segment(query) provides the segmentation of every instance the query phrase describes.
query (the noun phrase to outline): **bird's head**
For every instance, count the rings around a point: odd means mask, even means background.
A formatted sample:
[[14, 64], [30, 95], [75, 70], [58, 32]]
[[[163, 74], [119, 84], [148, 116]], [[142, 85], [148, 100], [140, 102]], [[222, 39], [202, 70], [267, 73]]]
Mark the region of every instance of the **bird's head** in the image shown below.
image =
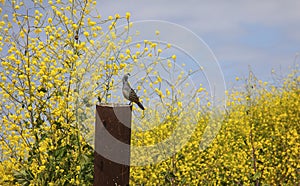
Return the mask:
[[123, 77], [122, 81], [125, 82], [129, 81], [128, 80], [129, 75], [130, 77], [130, 73], [126, 73]]

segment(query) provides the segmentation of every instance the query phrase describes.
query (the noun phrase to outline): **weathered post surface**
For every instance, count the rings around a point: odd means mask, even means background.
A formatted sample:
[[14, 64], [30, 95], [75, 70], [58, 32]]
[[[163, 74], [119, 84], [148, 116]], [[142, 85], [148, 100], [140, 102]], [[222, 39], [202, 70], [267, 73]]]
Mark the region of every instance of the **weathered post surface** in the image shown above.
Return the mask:
[[110, 105], [106, 104], [96, 105], [96, 114], [95, 137], [94, 167], [94, 186], [116, 185], [121, 186], [129, 185], [130, 161], [130, 150], [131, 128], [131, 119], [132, 105], [122, 105], [114, 104]]

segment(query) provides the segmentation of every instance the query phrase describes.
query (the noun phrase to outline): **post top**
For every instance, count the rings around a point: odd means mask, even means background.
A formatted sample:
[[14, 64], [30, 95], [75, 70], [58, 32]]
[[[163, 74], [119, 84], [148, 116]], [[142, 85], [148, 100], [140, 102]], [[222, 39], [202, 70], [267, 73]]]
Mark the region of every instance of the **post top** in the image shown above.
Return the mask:
[[126, 104], [114, 103], [99, 103], [101, 104], [96, 104], [97, 107], [132, 107], [132, 102], [130, 105]]

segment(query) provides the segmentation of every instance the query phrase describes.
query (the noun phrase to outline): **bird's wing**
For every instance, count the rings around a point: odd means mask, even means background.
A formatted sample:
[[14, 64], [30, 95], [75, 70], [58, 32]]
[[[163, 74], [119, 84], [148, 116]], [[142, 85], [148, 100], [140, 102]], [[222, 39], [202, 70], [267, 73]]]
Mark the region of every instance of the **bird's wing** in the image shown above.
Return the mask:
[[131, 90], [129, 96], [129, 100], [132, 102], [138, 103], [139, 102], [139, 98], [133, 89], [131, 87]]

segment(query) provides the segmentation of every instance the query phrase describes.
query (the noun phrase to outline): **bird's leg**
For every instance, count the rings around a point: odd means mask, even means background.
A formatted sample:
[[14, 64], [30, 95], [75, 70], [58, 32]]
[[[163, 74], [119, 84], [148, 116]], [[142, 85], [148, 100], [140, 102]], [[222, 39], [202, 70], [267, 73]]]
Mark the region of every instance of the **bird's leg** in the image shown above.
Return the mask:
[[101, 99], [99, 95], [97, 98], [99, 102], [100, 105], [101, 103]]

